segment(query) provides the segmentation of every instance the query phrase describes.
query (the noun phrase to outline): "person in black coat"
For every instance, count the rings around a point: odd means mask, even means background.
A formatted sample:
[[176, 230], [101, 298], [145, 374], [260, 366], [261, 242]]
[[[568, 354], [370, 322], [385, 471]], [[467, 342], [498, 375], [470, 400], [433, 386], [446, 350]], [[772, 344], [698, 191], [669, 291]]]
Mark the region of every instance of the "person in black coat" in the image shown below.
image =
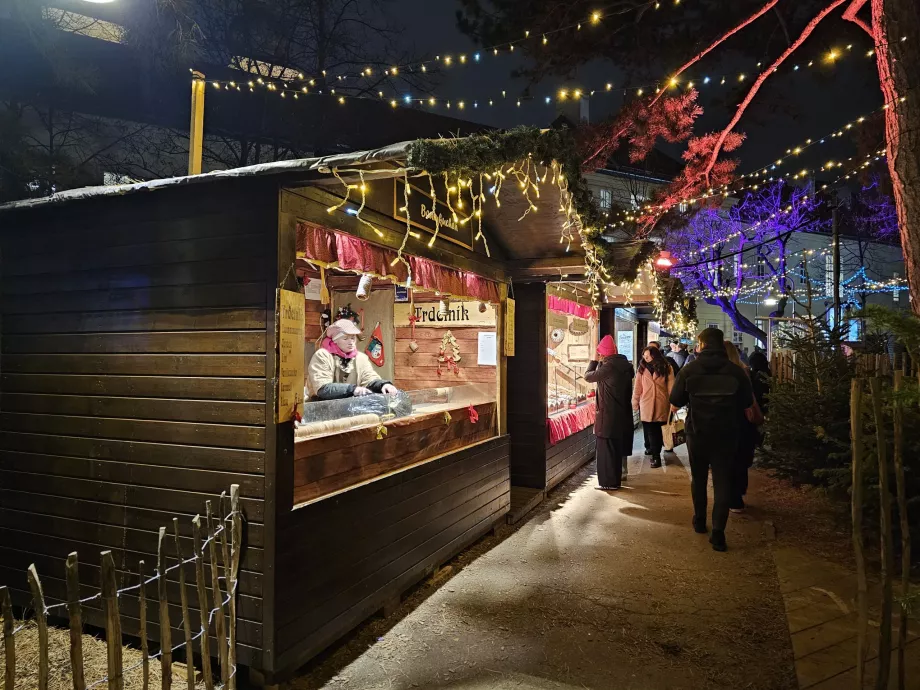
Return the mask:
[[597, 349], [598, 358], [590, 363], [585, 376], [587, 382], [597, 384], [597, 411], [594, 431], [596, 438], [596, 454], [599, 490], [616, 490], [621, 488], [622, 474], [625, 460], [631, 455], [634, 430], [632, 403], [632, 385], [634, 374], [632, 366], [625, 356], [618, 354], [616, 346], [611, 336], [607, 334], [600, 342]]
[[732, 489], [732, 470], [746, 418], [744, 411], [752, 406], [754, 401], [750, 379], [743, 369], [729, 361], [725, 348], [723, 331], [708, 327], [699, 334], [700, 353], [697, 359], [681, 369], [671, 393], [670, 400], [673, 412], [689, 403], [689, 412], [686, 423], [687, 442], [691, 471], [691, 491], [694, 508], [693, 527], [699, 533], [706, 533], [708, 476], [711, 467], [714, 489], [711, 542], [715, 551], [726, 551], [724, 530], [727, 523]]

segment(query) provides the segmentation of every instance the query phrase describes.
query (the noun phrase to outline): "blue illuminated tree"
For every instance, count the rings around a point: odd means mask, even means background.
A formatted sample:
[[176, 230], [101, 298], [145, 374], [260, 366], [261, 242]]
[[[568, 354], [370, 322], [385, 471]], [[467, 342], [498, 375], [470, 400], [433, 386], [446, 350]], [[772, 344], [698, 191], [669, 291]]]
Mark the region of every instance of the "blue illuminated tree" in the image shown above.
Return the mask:
[[703, 208], [688, 218], [686, 223], [667, 232], [664, 247], [674, 256], [675, 266], [671, 273], [683, 282], [687, 290], [708, 304], [719, 307], [730, 319], [736, 330], [746, 333], [762, 341], [766, 341], [766, 334], [741, 311], [743, 300], [769, 295], [776, 297], [776, 309], [770, 316], [783, 316], [794, 289], [794, 281], [788, 274], [788, 245], [794, 233], [819, 231], [828, 223], [817, 212], [822, 203], [805, 188], [797, 188], [780, 182], [748, 194], [739, 202], [727, 208]]

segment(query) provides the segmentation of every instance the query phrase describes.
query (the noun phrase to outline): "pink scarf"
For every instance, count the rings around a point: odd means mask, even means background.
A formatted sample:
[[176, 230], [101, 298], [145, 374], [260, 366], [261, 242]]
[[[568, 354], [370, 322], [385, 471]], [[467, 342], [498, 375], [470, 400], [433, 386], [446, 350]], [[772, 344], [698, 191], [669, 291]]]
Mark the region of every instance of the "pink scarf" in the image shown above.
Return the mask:
[[357, 355], [357, 349], [349, 353], [344, 352], [333, 340], [326, 336], [321, 343], [321, 348], [331, 353], [344, 359], [354, 359]]

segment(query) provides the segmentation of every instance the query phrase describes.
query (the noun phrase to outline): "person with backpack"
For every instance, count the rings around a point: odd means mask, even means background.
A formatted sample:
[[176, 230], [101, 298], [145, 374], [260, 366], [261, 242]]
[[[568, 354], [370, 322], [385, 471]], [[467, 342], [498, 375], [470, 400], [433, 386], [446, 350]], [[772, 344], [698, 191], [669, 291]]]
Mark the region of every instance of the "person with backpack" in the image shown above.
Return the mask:
[[752, 407], [754, 398], [749, 377], [743, 369], [729, 361], [725, 348], [723, 332], [717, 328], [706, 328], [698, 336], [700, 351], [697, 359], [681, 368], [670, 395], [670, 402], [673, 412], [689, 404], [689, 413], [686, 422], [687, 443], [691, 470], [691, 491], [694, 509], [693, 526], [697, 533], [707, 533], [707, 488], [709, 473], [711, 468], [714, 490], [710, 543], [715, 551], [726, 551], [725, 529], [728, 519], [732, 488], [732, 471], [745, 419], [745, 410]]
[[635, 382], [632, 399], [633, 410], [639, 411], [648, 454], [652, 456], [651, 467], [658, 468], [662, 467], [661, 455], [663, 444], [662, 427], [667, 421], [669, 410], [669, 396], [674, 384], [675, 377], [669, 364], [658, 348], [646, 347], [642, 354]]

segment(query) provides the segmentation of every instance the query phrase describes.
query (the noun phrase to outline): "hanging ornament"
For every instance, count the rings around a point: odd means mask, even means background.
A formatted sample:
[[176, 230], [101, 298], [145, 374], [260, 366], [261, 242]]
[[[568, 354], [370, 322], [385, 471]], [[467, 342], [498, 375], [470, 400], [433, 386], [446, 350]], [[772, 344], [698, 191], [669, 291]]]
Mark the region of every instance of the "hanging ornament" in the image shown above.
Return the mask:
[[556, 328], [552, 330], [550, 337], [553, 343], [558, 344], [562, 343], [565, 337], [565, 330], [560, 328]]
[[347, 302], [347, 304], [339, 308], [336, 312], [335, 320], [345, 319], [350, 320], [360, 327], [360, 321], [361, 321], [359, 313], [352, 309], [351, 304]]
[[365, 351], [370, 360], [378, 367], [383, 367], [385, 360], [385, 356], [383, 338], [380, 322], [377, 322], [372, 334], [371, 340], [367, 346]]
[[479, 416], [478, 412], [471, 402], [468, 408], [469, 419], [471, 423], [476, 424], [479, 420]]
[[484, 302], [480, 302], [478, 307], [480, 313], [484, 313], [488, 310], [488, 305]]
[[370, 294], [373, 284], [373, 277], [368, 274], [361, 275], [356, 293], [357, 300], [365, 301], [369, 299]]
[[442, 367], [449, 373], [459, 374], [459, 362], [461, 359], [459, 343], [451, 331], [447, 331], [442, 339], [438, 355], [438, 366], [437, 370], [438, 376], [442, 376]]

